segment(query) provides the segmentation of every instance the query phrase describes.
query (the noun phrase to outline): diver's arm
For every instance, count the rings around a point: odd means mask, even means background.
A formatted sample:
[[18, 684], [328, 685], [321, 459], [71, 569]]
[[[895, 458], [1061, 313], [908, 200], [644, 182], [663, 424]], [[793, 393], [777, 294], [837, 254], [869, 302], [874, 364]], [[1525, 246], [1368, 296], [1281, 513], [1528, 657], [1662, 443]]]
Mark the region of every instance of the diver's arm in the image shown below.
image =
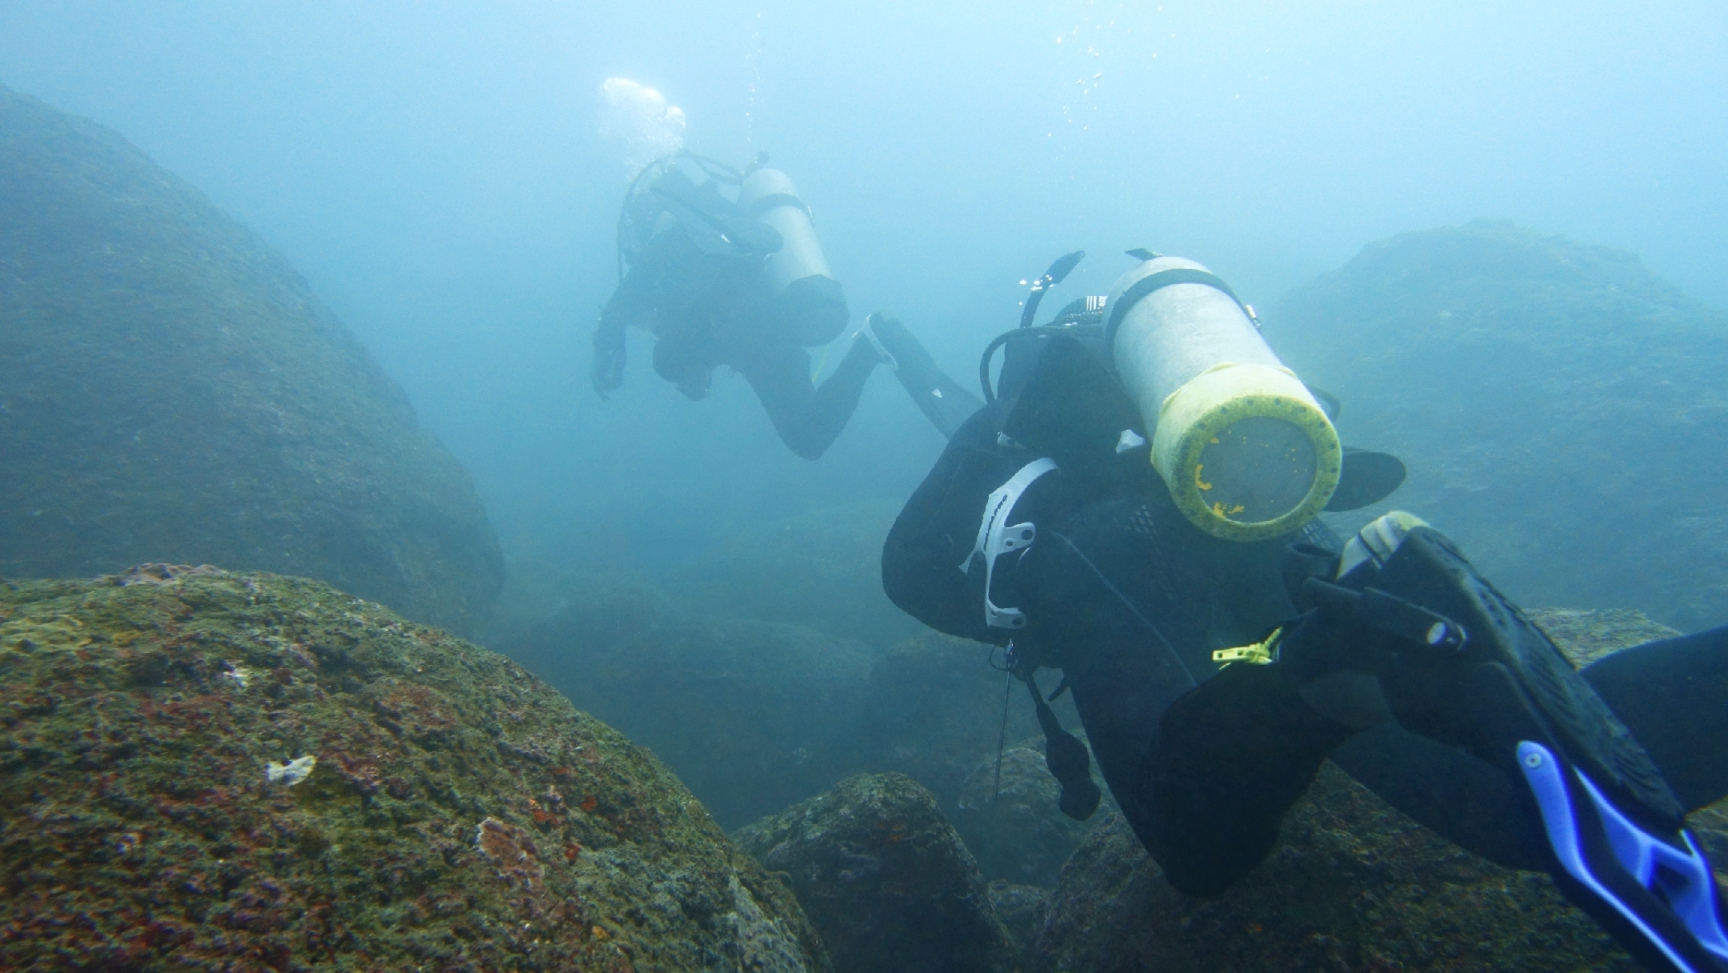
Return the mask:
[[591, 365], [591, 380], [597, 393], [603, 399], [611, 392], [621, 387], [626, 359], [626, 331], [629, 325], [646, 315], [652, 306], [651, 290], [644, 267], [633, 267], [620, 283], [602, 310], [593, 338], [594, 354]]
[[610, 392], [621, 387], [624, 367], [626, 361], [625, 324], [621, 317], [608, 317], [604, 312], [593, 336], [594, 352], [591, 367], [591, 380], [598, 395], [604, 400]]

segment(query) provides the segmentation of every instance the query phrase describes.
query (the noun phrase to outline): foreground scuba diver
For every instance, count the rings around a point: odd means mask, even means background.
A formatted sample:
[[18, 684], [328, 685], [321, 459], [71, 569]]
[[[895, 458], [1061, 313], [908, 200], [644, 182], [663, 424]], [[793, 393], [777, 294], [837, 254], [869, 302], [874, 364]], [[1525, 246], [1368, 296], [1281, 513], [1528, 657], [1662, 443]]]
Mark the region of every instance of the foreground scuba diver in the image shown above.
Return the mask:
[[[1273, 847], [1282, 815], [1302, 795], [1327, 757], [1400, 809], [1462, 846], [1508, 867], [1548, 871], [1567, 894], [1653, 970], [1728, 971], [1714, 877], [1683, 816], [1728, 795], [1728, 628], [1636, 647], [1576, 671], [1520, 610], [1480, 577], [1448, 539], [1406, 513], [1380, 517], [1343, 545], [1313, 517], [1321, 509], [1353, 509], [1383, 499], [1403, 478], [1394, 458], [1341, 448], [1321, 402], [1261, 342], [1251, 309], [1199, 264], [1136, 250], [1141, 262], [1104, 298], [1077, 300], [1046, 327], [1023, 327], [993, 342], [981, 365], [987, 406], [963, 425], [893, 526], [883, 551], [884, 588], [898, 606], [940, 631], [1006, 647], [1010, 670], [1032, 690], [1066, 814], [1089, 817], [1099, 801], [1084, 745], [1060, 729], [1034, 679], [1038, 667], [1060, 668], [1105, 779], [1129, 823], [1175, 887], [1193, 895], [1217, 894], [1251, 870]], [[998, 396], [988, 382], [991, 351], [1006, 345]], [[1076, 257], [1041, 280], [1032, 304]]]
[[[888, 364], [916, 403], [946, 437], [980, 404], [939, 370], [927, 352], [897, 320], [881, 312], [870, 317], [830, 376], [817, 388], [805, 347], [828, 344], [847, 327], [848, 309], [839, 283], [832, 277], [815, 236], [808, 209], [785, 174], [756, 165], [744, 173], [692, 153], [679, 153], [650, 164], [636, 178], [623, 206], [617, 231], [621, 281], [603, 310], [594, 336], [593, 385], [602, 397], [622, 386], [626, 328], [635, 325], [655, 333], [653, 368], [693, 400], [706, 396], [715, 367], [729, 365], [749, 381], [780, 437], [795, 454], [807, 459], [820, 458], [850, 420], [868, 377], [878, 363]], [[735, 200], [722, 193], [721, 186], [735, 187]], [[699, 184], [687, 170], [705, 178]]]

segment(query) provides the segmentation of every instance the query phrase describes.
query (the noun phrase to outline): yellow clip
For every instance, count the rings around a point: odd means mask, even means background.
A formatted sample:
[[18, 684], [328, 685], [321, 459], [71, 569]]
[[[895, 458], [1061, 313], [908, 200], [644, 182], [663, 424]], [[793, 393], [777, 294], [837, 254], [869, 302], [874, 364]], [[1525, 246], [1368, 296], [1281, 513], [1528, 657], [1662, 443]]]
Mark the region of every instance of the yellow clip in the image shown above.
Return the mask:
[[1273, 650], [1282, 632], [1281, 627], [1272, 631], [1264, 641], [1245, 646], [1217, 650], [1212, 653], [1212, 660], [1216, 663], [1227, 665], [1238, 662], [1244, 662], [1252, 664], [1267, 664], [1273, 661]]

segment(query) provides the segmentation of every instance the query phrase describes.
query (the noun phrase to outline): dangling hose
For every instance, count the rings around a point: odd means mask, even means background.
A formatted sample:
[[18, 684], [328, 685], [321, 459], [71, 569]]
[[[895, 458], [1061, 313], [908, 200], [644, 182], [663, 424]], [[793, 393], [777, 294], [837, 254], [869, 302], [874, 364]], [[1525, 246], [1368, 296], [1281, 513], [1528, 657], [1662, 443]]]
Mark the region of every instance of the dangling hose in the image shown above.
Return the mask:
[[979, 376], [983, 397], [986, 403], [993, 403], [997, 398], [990, 379], [990, 367], [992, 358], [996, 350], [1012, 340], [1045, 337], [1059, 334], [1102, 333], [1103, 325], [1076, 324], [1072, 325], [1048, 325], [1017, 328], [999, 335], [988, 344], [981, 356], [979, 367]]
[[1026, 328], [1031, 325], [1039, 305], [1046, 291], [1063, 280], [1085, 256], [1085, 251], [1081, 250], [1066, 254], [1054, 261], [1043, 276], [1034, 282], [1021, 317], [1020, 328]]

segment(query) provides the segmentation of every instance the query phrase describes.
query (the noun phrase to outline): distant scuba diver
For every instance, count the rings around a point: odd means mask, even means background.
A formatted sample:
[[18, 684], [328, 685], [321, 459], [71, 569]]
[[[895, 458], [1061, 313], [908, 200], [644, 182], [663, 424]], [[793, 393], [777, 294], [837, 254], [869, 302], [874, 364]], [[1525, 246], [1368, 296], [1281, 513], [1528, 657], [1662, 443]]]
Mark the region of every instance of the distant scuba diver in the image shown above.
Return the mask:
[[[1076, 706], [1103, 775], [1128, 822], [1174, 886], [1193, 895], [1217, 894], [1251, 870], [1274, 846], [1280, 821], [1328, 757], [1390, 803], [1463, 847], [1509, 867], [1549, 872], [1567, 895], [1653, 970], [1728, 971], [1715, 877], [1684, 816], [1728, 794], [1728, 627], [1625, 650], [1577, 671], [1519, 609], [1479, 576], [1450, 540], [1407, 513], [1386, 514], [1343, 544], [1313, 516], [1321, 509], [1355, 509], [1385, 498], [1404, 478], [1395, 457], [1340, 448], [1321, 395], [1304, 387], [1260, 339], [1254, 312], [1200, 264], [1132, 250], [1139, 263], [1105, 297], [1077, 300], [1046, 326], [1031, 327], [1038, 297], [1079, 259], [1070, 254], [1038, 282], [1020, 327], [991, 343], [980, 365], [987, 406], [964, 424], [895, 522], [882, 551], [883, 586], [896, 605], [939, 631], [1006, 647], [1006, 667], [1031, 690], [1066, 813], [1084, 819], [1099, 803], [1085, 745], [1060, 728], [1034, 678], [1038, 667], [1059, 668]], [[1006, 345], [997, 390], [988, 380], [992, 353]]]
[[[780, 437], [795, 454], [811, 460], [823, 455], [853, 414], [866, 381], [878, 363], [887, 363], [918, 406], [946, 437], [981, 403], [941, 372], [929, 354], [894, 317], [880, 312], [870, 316], [832, 373], [816, 387], [806, 347], [827, 344], [844, 332], [850, 314], [840, 285], [832, 276], [816, 238], [808, 209], [785, 174], [762, 167], [767, 154], [745, 172], [685, 151], [657, 160], [636, 176], [623, 206], [618, 225], [619, 285], [603, 309], [594, 338], [593, 385], [601, 397], [622, 386], [626, 328], [634, 324], [655, 334], [653, 369], [693, 400], [706, 396], [715, 367], [731, 366], [751, 384]], [[735, 200], [722, 193], [721, 186], [735, 187]], [[699, 184], [687, 170], [705, 177]]]

